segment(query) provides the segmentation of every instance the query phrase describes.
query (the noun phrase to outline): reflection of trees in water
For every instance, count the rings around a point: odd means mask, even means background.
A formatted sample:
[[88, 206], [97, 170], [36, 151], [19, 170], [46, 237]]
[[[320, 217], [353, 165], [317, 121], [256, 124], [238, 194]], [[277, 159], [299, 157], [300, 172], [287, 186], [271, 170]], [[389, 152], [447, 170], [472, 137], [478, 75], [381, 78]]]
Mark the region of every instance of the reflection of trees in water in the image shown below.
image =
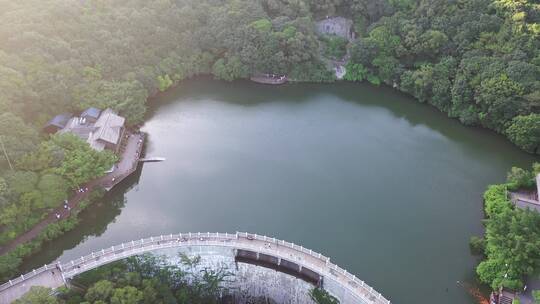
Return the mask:
[[126, 201], [125, 194], [134, 187], [138, 185], [142, 170], [142, 166], [139, 166], [135, 172], [119, 184], [111, 191], [105, 194], [103, 198], [92, 204], [85, 210], [79, 214], [79, 224], [72, 230], [67, 232], [58, 238], [43, 245], [41, 250], [34, 255], [27, 258], [21, 268], [24, 273], [33, 269], [41, 266], [46, 263], [49, 263], [61, 256], [64, 251], [74, 248], [88, 237], [98, 237], [106, 231], [109, 224], [113, 222], [120, 213], [124, 206]]
[[[281, 100], [286, 100], [290, 103], [303, 103], [313, 101], [316, 96], [325, 95], [335, 96], [344, 101], [365, 106], [383, 108], [391, 113], [394, 118], [403, 119], [412, 126], [425, 126], [456, 142], [466, 142], [465, 147], [475, 153], [486, 153], [486, 151], [497, 151], [504, 150], [500, 154], [519, 151], [500, 135], [486, 129], [464, 126], [458, 120], [450, 119], [446, 115], [430, 105], [416, 101], [413, 97], [384, 85], [377, 87], [364, 83], [352, 83], [312, 84], [308, 83], [278, 86], [264, 86], [245, 81], [224, 82], [212, 80], [206, 77], [198, 77], [194, 79], [183, 81], [176, 89], [170, 90], [154, 98], [146, 115], [147, 121], [153, 118], [159, 109], [183, 100], [217, 100], [231, 104], [246, 106], [255, 106], [269, 102], [276, 101], [276, 95]], [[520, 154], [526, 157], [525, 152]]]

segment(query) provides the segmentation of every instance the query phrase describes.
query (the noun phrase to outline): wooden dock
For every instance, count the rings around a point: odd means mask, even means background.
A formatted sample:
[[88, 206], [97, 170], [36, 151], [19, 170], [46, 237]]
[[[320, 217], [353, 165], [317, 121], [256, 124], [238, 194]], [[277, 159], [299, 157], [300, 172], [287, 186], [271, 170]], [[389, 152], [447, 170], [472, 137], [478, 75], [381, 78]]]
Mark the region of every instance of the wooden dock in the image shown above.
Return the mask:
[[161, 162], [167, 160], [163, 157], [145, 157], [147, 158], [143, 158], [139, 159], [139, 162]]

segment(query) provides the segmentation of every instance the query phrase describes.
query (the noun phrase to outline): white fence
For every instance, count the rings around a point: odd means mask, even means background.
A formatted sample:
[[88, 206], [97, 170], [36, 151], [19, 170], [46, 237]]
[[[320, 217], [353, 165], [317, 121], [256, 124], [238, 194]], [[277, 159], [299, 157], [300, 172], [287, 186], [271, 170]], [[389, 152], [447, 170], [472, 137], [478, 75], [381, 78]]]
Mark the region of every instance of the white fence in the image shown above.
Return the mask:
[[[330, 258], [299, 245], [270, 237], [240, 232], [234, 234], [224, 233], [202, 233], [186, 233], [163, 235], [124, 243], [97, 251], [66, 263], [59, 262], [43, 266], [29, 273], [20, 276], [0, 285], [0, 291], [2, 291], [52, 269], [60, 270], [65, 281], [79, 274], [106, 264], [132, 256], [160, 249], [184, 246], [220, 246], [250, 250], [274, 256], [287, 260], [291, 258], [283, 252], [293, 253], [302, 259], [292, 261], [304, 267], [308, 268], [327, 278], [331, 277], [338, 282], [353, 296], [366, 303], [390, 304], [390, 302], [359, 278], [336, 265], [330, 262]], [[273, 248], [266, 244], [276, 244]]]

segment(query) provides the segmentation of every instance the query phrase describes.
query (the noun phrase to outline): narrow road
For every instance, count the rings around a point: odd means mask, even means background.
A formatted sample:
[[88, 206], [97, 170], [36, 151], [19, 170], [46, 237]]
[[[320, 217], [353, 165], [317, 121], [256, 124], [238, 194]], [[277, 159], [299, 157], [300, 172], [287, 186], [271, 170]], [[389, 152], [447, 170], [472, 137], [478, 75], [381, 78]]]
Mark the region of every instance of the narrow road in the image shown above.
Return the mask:
[[[64, 208], [63, 205], [51, 211], [43, 220], [28, 231], [20, 235], [9, 243], [0, 248], [0, 255], [4, 255], [18, 246], [34, 239], [45, 230], [48, 225], [59, 221], [68, 218], [72, 212], [77, 210], [82, 200], [86, 198], [91, 191], [97, 186], [109, 189], [120, 182], [131, 173], [136, 170], [143, 145], [144, 135], [140, 133], [128, 135], [126, 145], [120, 161], [114, 171], [102, 177], [89, 182], [81, 187], [85, 192], [76, 191], [68, 200], [68, 204], [69, 208]], [[56, 217], [58, 213], [59, 218]]]

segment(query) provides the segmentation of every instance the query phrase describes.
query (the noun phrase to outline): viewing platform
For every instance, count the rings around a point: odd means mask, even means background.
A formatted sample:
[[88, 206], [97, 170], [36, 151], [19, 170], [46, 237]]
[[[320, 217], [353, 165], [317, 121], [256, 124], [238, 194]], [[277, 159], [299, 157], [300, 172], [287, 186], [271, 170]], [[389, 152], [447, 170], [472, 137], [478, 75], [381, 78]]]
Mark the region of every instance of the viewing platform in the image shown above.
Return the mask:
[[[69, 284], [69, 280], [80, 274], [104, 265], [133, 256], [152, 252], [156, 253], [173, 248], [187, 247], [196, 249], [208, 246], [233, 250], [237, 260], [251, 260], [250, 264], [256, 264], [263, 267], [269, 267], [278, 271], [289, 273], [315, 286], [320, 286], [338, 298], [342, 304], [389, 304], [390, 302], [359, 278], [336, 265], [330, 262], [330, 258], [298, 245], [274, 238], [242, 232], [232, 234], [226, 233], [211, 233], [185, 233], [164, 235], [131, 241], [97, 251], [91, 253], [78, 259], [67, 262], [58, 262], [44, 266], [0, 285], [0, 304], [7, 304], [19, 298], [33, 286], [42, 286], [56, 288]], [[210, 250], [211, 255], [216, 250]]]
[[120, 160], [111, 172], [97, 180], [95, 183], [100, 185], [108, 191], [112, 189], [116, 185], [133, 173], [136, 170], [141, 158], [145, 137], [144, 133], [137, 133], [127, 134], [121, 148], [121, 153]]
[[145, 157], [147, 158], [143, 158], [139, 159], [139, 162], [161, 162], [167, 160], [163, 157]]

